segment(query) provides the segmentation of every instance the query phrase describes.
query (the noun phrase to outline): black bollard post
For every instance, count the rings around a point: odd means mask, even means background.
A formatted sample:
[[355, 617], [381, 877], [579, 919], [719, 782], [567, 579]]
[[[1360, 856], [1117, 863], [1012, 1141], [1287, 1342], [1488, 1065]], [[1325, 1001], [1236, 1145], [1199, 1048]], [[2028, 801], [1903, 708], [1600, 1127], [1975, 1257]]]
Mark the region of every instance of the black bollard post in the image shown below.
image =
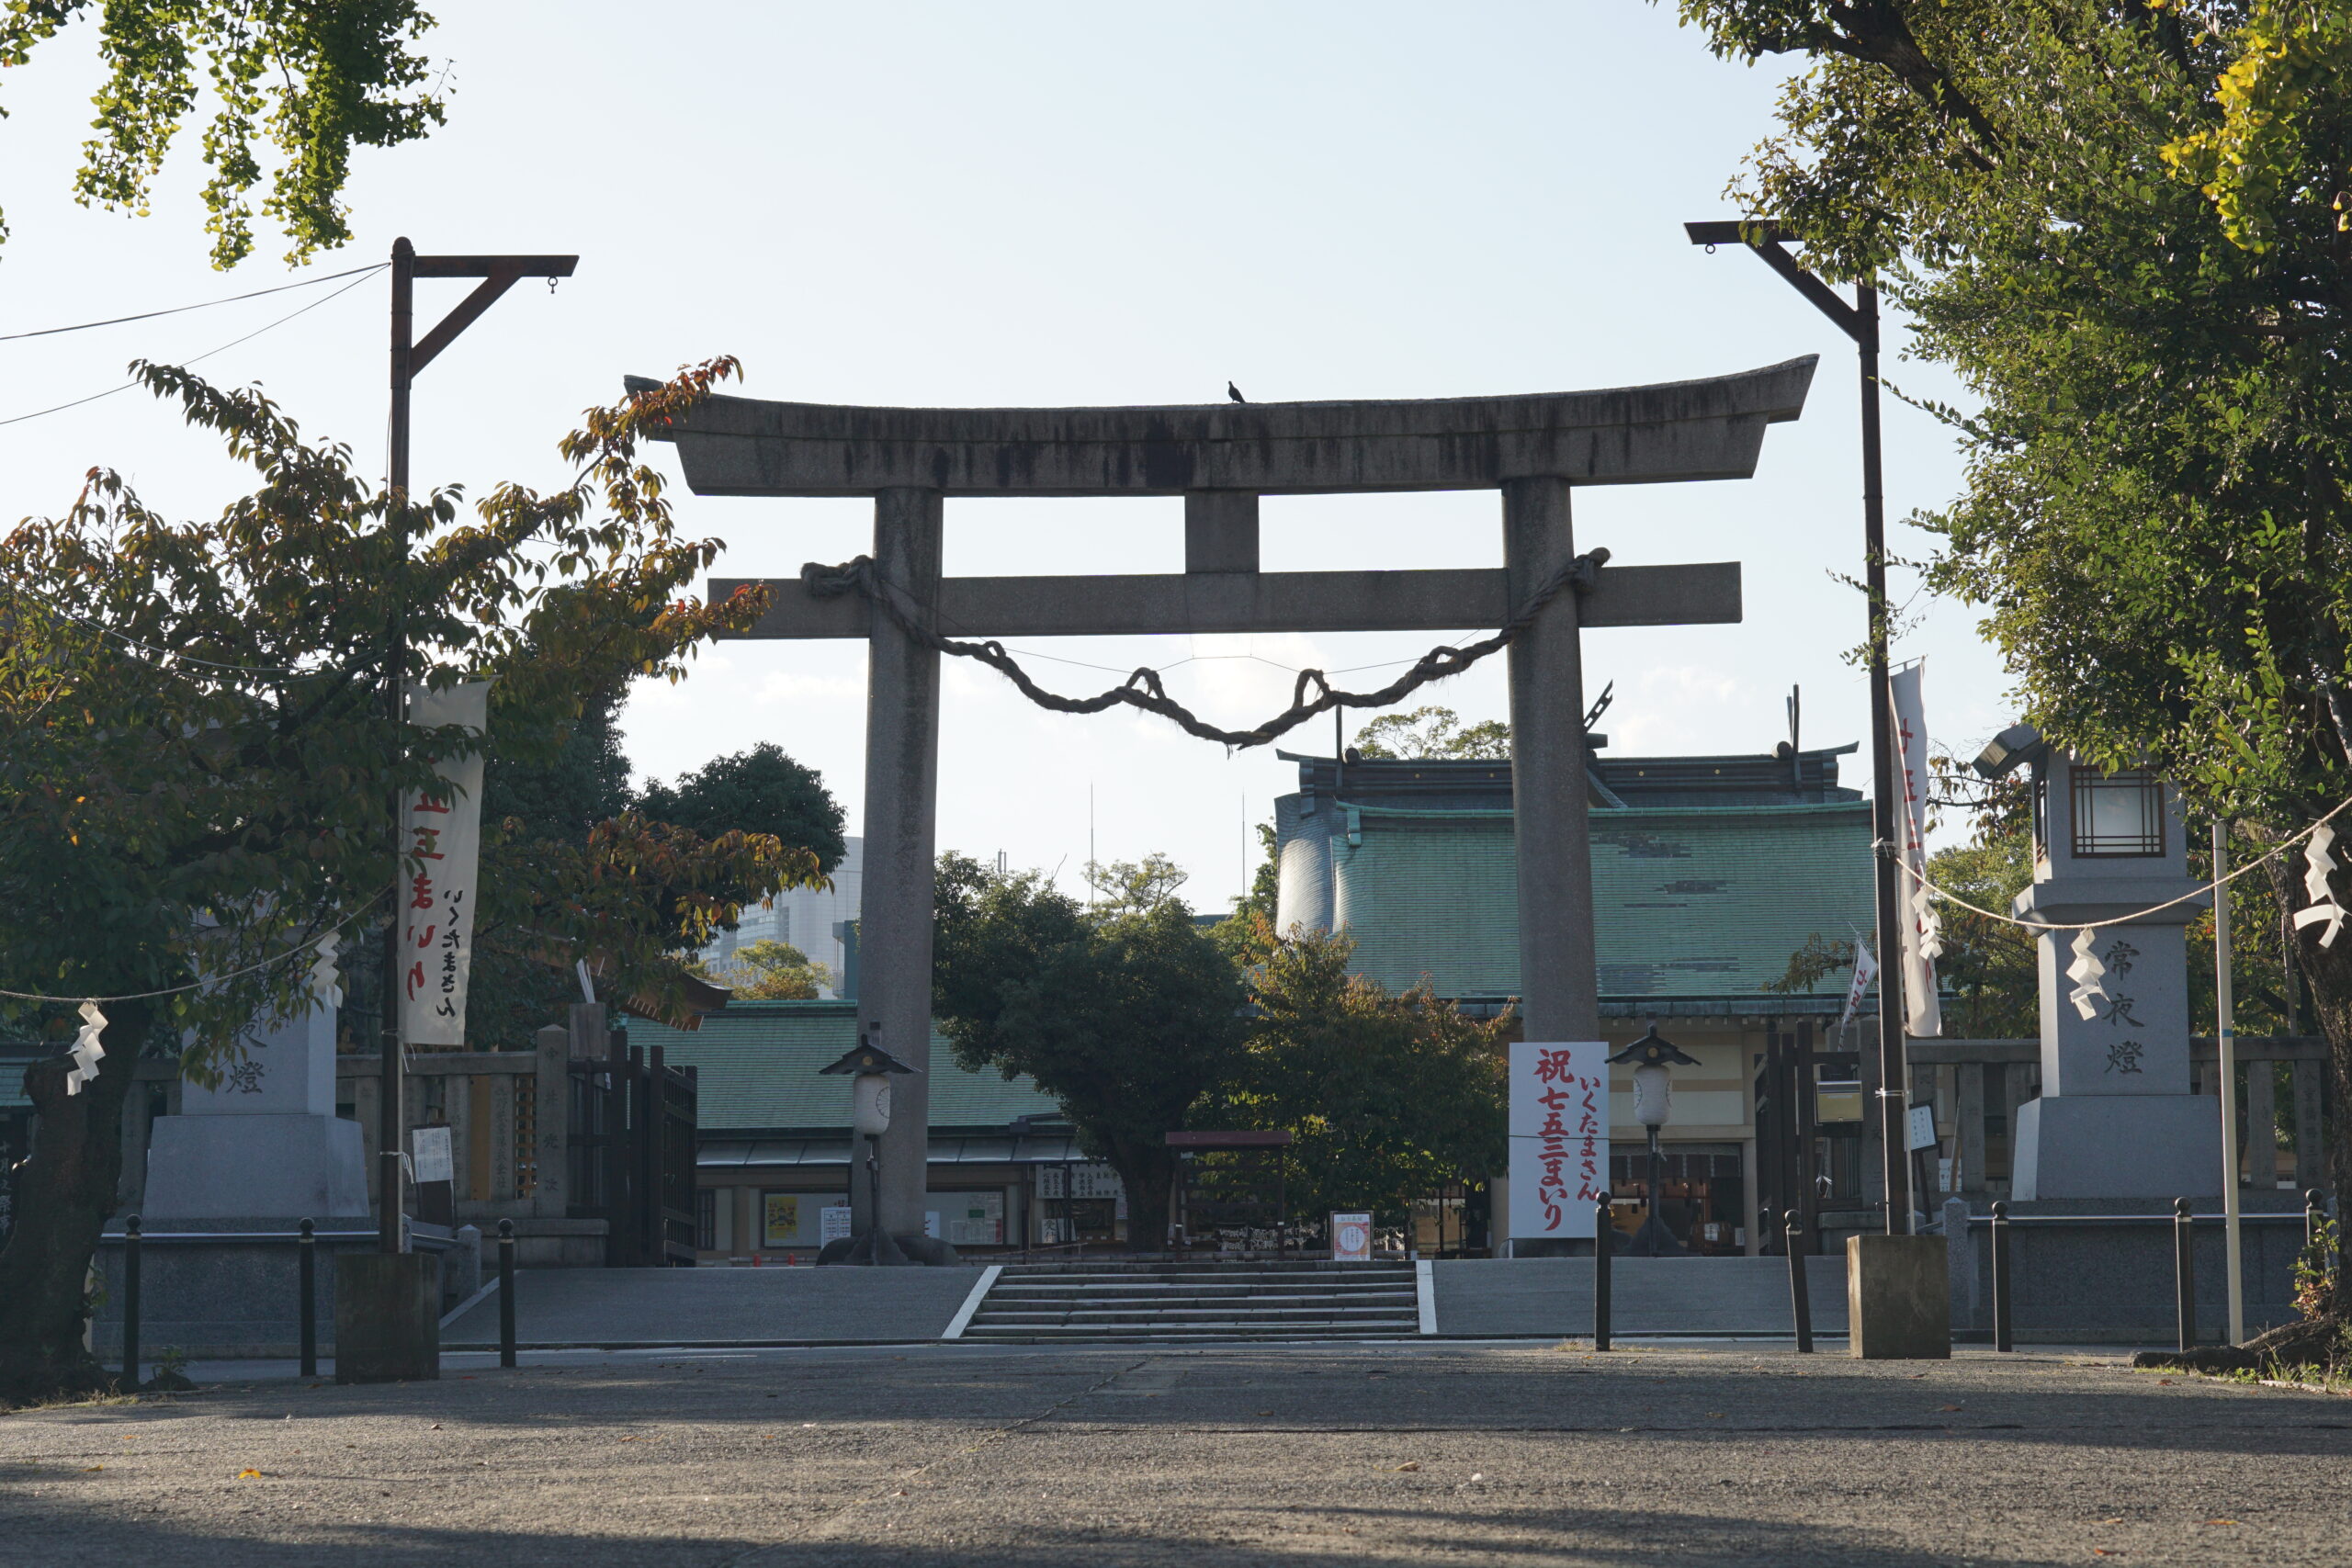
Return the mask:
[[2176, 1250], [2177, 1348], [2184, 1356], [2195, 1348], [2197, 1341], [2193, 1247], [2193, 1224], [2189, 1201], [2184, 1197], [2176, 1200], [2174, 1230]]
[[1615, 1237], [1611, 1216], [1611, 1200], [1605, 1195], [1596, 1203], [1596, 1225], [1593, 1280], [1593, 1337], [1597, 1351], [1607, 1351], [1611, 1348], [1611, 1264]]
[[504, 1369], [517, 1366], [516, 1315], [514, 1294], [514, 1226], [511, 1218], [499, 1221], [500, 1365]]
[[2007, 1352], [2014, 1350], [2010, 1294], [2011, 1288], [2009, 1221], [2007, 1202], [1996, 1201], [1991, 1206], [1991, 1253], [1994, 1346], [1996, 1351]]
[[315, 1233], [315, 1221], [305, 1217], [299, 1224], [299, 1297], [300, 1372], [303, 1378], [317, 1376]]
[[1802, 1215], [1792, 1208], [1789, 1213], [1785, 1228], [1786, 1248], [1789, 1263], [1791, 1297], [1797, 1353], [1809, 1354], [1814, 1348], [1809, 1298], [1809, 1286], [1802, 1241]]
[[123, 1289], [124, 1295], [122, 1392], [136, 1392], [140, 1384], [141, 1251], [141, 1218], [136, 1213], [127, 1216], [125, 1225]]

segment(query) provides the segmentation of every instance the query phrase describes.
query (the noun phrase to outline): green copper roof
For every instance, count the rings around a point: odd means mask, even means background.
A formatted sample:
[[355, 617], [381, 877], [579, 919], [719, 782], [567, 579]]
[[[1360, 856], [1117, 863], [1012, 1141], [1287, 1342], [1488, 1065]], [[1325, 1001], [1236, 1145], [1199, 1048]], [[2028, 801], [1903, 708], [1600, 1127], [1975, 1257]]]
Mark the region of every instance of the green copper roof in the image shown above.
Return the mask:
[[[706, 1132], [847, 1127], [851, 1120], [851, 1077], [820, 1075], [820, 1070], [857, 1045], [855, 1003], [843, 1001], [738, 1001], [703, 1019], [699, 1031], [689, 1032], [637, 1019], [628, 1024], [631, 1046], [662, 1046], [668, 1064], [697, 1068], [699, 1128]], [[932, 1127], [1001, 1127], [1018, 1115], [1058, 1115], [1059, 1106], [1025, 1077], [1006, 1081], [992, 1070], [974, 1075], [956, 1067], [948, 1042], [934, 1031], [931, 1040], [930, 1118]]]
[[[1693, 808], [1594, 809], [1590, 814], [1600, 989], [1602, 998], [1764, 996], [1761, 986], [1784, 975], [1791, 955], [1815, 931], [1833, 938], [1871, 929], [1872, 901], [1870, 819], [1866, 804]], [[1333, 842], [1335, 918], [1355, 938], [1357, 968], [1395, 989], [1429, 976], [1440, 995], [1458, 998], [1519, 995], [1516, 871], [1509, 811], [1416, 811], [1364, 807], [1351, 808], [1360, 842]]]

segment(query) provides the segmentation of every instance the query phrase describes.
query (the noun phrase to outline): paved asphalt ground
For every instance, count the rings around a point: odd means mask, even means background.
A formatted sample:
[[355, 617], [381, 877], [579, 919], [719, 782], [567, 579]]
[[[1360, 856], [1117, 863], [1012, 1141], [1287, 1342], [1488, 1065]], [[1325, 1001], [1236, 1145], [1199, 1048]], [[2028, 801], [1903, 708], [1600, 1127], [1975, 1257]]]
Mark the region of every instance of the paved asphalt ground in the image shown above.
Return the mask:
[[972, 1347], [533, 1357], [516, 1372], [458, 1357], [441, 1382], [345, 1389], [282, 1378], [209, 1385], [197, 1395], [0, 1416], [0, 1564], [119, 1568], [646, 1564], [778, 1568], [817, 1565], [1468, 1563], [1660, 1564], [2239, 1563], [2340, 1565], [2352, 1559], [2352, 1400], [2134, 1372], [2110, 1356], [1965, 1351], [1950, 1363], [1867, 1363], [1734, 1345], [1623, 1349], [1449, 1344], [1442, 1347], [1046, 1348]]

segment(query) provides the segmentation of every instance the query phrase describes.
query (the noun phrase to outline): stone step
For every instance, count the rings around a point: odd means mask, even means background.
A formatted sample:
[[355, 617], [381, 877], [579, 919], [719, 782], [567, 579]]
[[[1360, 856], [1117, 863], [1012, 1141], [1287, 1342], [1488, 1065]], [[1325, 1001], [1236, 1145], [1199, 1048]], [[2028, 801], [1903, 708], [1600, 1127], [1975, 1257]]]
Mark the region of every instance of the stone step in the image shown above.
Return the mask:
[[1216, 1303], [1231, 1312], [1251, 1312], [1258, 1307], [1296, 1307], [1297, 1303], [1333, 1303], [1337, 1304], [1412, 1304], [1421, 1299], [1412, 1291], [1357, 1291], [1345, 1296], [1320, 1291], [1267, 1291], [1261, 1295], [1217, 1295], [1207, 1291], [1088, 1291], [1080, 1296], [1056, 1291], [989, 1291], [988, 1305], [1019, 1303], [1033, 1307], [1208, 1307]]
[[1284, 1291], [1308, 1290], [1342, 1292], [1373, 1289], [1413, 1288], [1416, 1276], [1407, 1271], [1353, 1278], [1328, 1278], [1302, 1275], [1216, 1278], [1136, 1276], [1080, 1277], [1016, 1275], [1008, 1272], [999, 1277], [1001, 1285], [1007, 1288], [1082, 1290], [1159, 1290], [1172, 1289], [1239, 1292], [1270, 1289]]
[[990, 1325], [976, 1323], [967, 1327], [964, 1337], [1002, 1341], [1022, 1340], [1064, 1342], [1177, 1339], [1302, 1339], [1325, 1340], [1385, 1339], [1414, 1337], [1417, 1331], [1411, 1323], [1374, 1325], [1354, 1323], [1261, 1323], [1248, 1319], [1224, 1322], [1159, 1325]]
[[1314, 1303], [1290, 1307], [1255, 1311], [1243, 1314], [1215, 1305], [1188, 1308], [1148, 1307], [1129, 1309], [1026, 1310], [989, 1308], [975, 1315], [973, 1322], [993, 1324], [1012, 1322], [1071, 1323], [1227, 1321], [1247, 1316], [1250, 1320], [1287, 1321], [1308, 1319], [1320, 1321], [1419, 1320], [1413, 1308], [1378, 1307], [1352, 1308]]
[[1132, 1263], [1019, 1265], [1004, 1267], [962, 1334], [965, 1338], [1066, 1342], [1164, 1339], [1382, 1339], [1417, 1336], [1419, 1328], [1419, 1281], [1411, 1265], [1341, 1265], [1324, 1258], [1261, 1263]]
[[1114, 1284], [1077, 1286], [1015, 1284], [1008, 1286], [1001, 1281], [990, 1291], [991, 1298], [1073, 1301], [1115, 1299], [1153, 1300], [1195, 1299], [1200, 1300], [1274, 1301], [1306, 1297], [1340, 1301], [1416, 1296], [1412, 1281], [1354, 1287], [1217, 1287]]
[[1337, 1263], [1327, 1260], [1289, 1261], [1254, 1260], [1230, 1263], [1017, 1263], [1003, 1265], [1007, 1275], [1036, 1275], [1094, 1276], [1155, 1274], [1174, 1277], [1199, 1277], [1232, 1274], [1308, 1273], [1351, 1276], [1382, 1273], [1411, 1274], [1415, 1270], [1410, 1263]]

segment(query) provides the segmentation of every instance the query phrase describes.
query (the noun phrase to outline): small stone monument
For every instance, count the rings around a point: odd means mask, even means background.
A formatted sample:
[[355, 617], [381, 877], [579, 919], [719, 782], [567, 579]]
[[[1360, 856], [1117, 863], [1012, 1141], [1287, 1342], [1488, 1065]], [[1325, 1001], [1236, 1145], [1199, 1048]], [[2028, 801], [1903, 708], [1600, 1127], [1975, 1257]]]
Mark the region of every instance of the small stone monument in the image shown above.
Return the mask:
[[180, 1113], [155, 1120], [150, 1149], [143, 1213], [151, 1230], [169, 1222], [274, 1219], [349, 1220], [361, 1228], [370, 1224], [360, 1126], [334, 1115], [336, 1009], [319, 999], [302, 1016], [280, 1021], [259, 1021], [243, 1032], [243, 1059], [226, 1063], [217, 1088], [184, 1084]]
[[[2142, 768], [2106, 773], [2046, 744], [2029, 725], [2006, 731], [1977, 762], [1978, 771], [1996, 777], [2023, 763], [2032, 766], [2034, 880], [2012, 903], [2015, 915], [2058, 928], [2039, 931], [2041, 1095], [2019, 1107], [2015, 1132], [2012, 1197], [2019, 1202], [2219, 1196], [2223, 1170], [2216, 1101], [2192, 1093], [2185, 927], [2211, 901], [2187, 871], [2185, 825], [2172, 787]], [[2083, 925], [2143, 912], [2128, 922], [2082, 933]]]
[[[321, 998], [301, 1016], [282, 1021], [258, 1020], [243, 1031], [243, 1057], [222, 1063], [222, 1077], [211, 1089], [184, 1081], [180, 1113], [157, 1117], [153, 1123], [143, 1194], [126, 1208], [139, 1212], [149, 1237], [177, 1236], [183, 1244], [151, 1247], [145, 1253], [142, 1332], [146, 1344], [175, 1344], [195, 1356], [291, 1355], [297, 1344], [299, 1314], [297, 1227], [303, 1218], [317, 1222], [319, 1323], [333, 1323], [342, 1264], [374, 1244], [359, 1124], [334, 1116], [336, 1008]], [[101, 1355], [120, 1345], [119, 1220], [110, 1229], [101, 1258], [109, 1283], [107, 1304], [93, 1328]]]

